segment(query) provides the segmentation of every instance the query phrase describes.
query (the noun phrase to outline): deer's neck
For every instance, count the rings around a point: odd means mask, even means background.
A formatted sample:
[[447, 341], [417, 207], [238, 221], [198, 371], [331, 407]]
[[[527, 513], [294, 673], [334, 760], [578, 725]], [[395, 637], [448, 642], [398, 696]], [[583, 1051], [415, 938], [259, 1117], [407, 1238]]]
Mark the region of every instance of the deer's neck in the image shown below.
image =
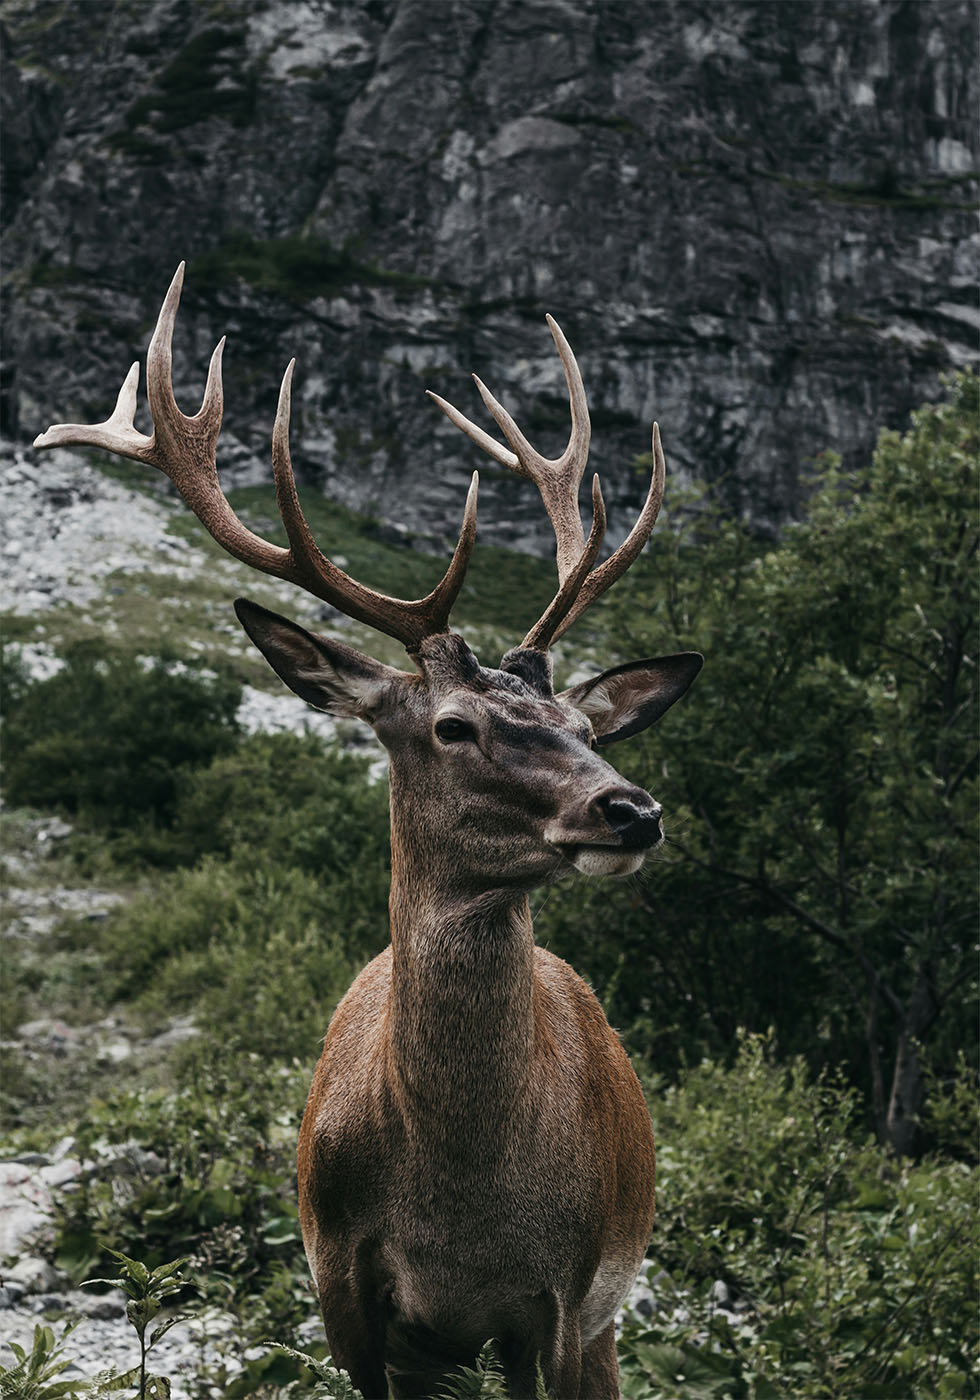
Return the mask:
[[398, 858], [404, 854], [394, 845], [390, 907], [393, 960], [390, 1042], [399, 1090], [407, 1116], [448, 1137], [493, 1140], [503, 1132], [527, 1082], [533, 1045], [533, 933], [526, 895], [510, 893], [448, 893], [431, 872]]

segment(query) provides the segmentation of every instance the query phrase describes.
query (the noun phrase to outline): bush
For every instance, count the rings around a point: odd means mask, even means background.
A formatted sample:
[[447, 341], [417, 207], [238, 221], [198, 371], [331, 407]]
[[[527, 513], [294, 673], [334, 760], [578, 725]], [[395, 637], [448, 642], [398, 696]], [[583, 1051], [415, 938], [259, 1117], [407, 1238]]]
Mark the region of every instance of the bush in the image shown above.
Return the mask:
[[[857, 1130], [861, 1107], [854, 1092], [828, 1074], [812, 1079], [801, 1060], [778, 1066], [771, 1038], [743, 1036], [732, 1069], [707, 1061], [685, 1073], [675, 1088], [655, 1088], [650, 1100], [658, 1139], [658, 1209], [652, 1251], [663, 1274], [654, 1281], [655, 1291], [667, 1297], [664, 1317], [648, 1326], [631, 1325], [623, 1340], [625, 1395], [648, 1395], [652, 1379], [663, 1397], [696, 1394], [739, 1397], [863, 1397], [953, 1396], [975, 1394], [980, 1375], [977, 1346], [978, 1173], [963, 1163], [927, 1157], [915, 1165], [897, 1160]], [[733, 1316], [717, 1311], [718, 1280], [727, 1285], [746, 1310]]]
[[[176, 1090], [141, 1089], [90, 1102], [75, 1129], [77, 1151], [101, 1164], [61, 1201], [55, 1241], [55, 1261], [78, 1282], [101, 1270], [100, 1259], [105, 1248], [135, 1253], [152, 1268], [169, 1259], [176, 1249], [190, 1256], [196, 1285], [207, 1300], [240, 1306], [250, 1294], [253, 1308], [267, 1295], [265, 1312], [274, 1302], [280, 1324], [297, 1325], [310, 1309], [293, 1183], [296, 1135], [310, 1072], [293, 1064], [273, 1065], [247, 1041], [232, 1037], [192, 1043], [178, 1066]], [[284, 1287], [283, 1270], [294, 1283]]]
[[188, 863], [168, 877], [164, 894], [156, 883], [106, 922], [98, 938], [113, 998], [134, 1002], [139, 1010], [157, 1020], [178, 1013], [193, 1013], [200, 1024], [220, 1026], [224, 1034], [247, 1037], [253, 1048], [280, 1060], [297, 1055], [310, 1064], [334, 1006], [364, 962], [383, 948], [388, 940], [387, 795], [385, 787], [368, 782], [365, 760], [329, 750], [316, 738], [266, 734], [243, 741], [233, 755], [216, 759], [210, 767], [186, 775], [165, 840], [172, 858]]
[[205, 853], [228, 858], [238, 849], [254, 864], [256, 852], [261, 852], [261, 864], [272, 871], [290, 866], [330, 883], [357, 873], [360, 882], [371, 883], [384, 879], [388, 842], [387, 785], [370, 783], [365, 759], [328, 748], [316, 736], [256, 735], [240, 743], [234, 753], [186, 775], [176, 808], [172, 838], [182, 863], [190, 864]]
[[62, 669], [47, 679], [29, 683], [15, 664], [6, 679], [4, 730], [6, 799], [11, 803], [63, 810], [109, 828], [122, 829], [144, 820], [167, 822], [173, 814], [181, 774], [233, 749], [238, 733], [235, 717], [240, 700], [240, 686], [229, 678], [193, 671], [166, 659], [143, 659], [104, 651], [96, 644], [84, 642], [72, 648]]
[[[98, 940], [111, 982], [110, 993], [158, 1023], [175, 1014], [192, 1014], [199, 1025], [219, 1028], [222, 1036], [240, 1036], [251, 1049], [280, 1062], [296, 1055], [311, 1065], [331, 1012], [363, 961], [387, 942], [383, 886], [373, 892], [377, 916], [367, 917], [368, 896], [354, 878], [331, 887], [289, 866], [281, 870], [209, 859], [195, 869], [175, 872], [168, 882], [165, 900], [155, 888], [134, 900], [107, 923]], [[347, 945], [359, 945], [364, 951], [355, 960]]]

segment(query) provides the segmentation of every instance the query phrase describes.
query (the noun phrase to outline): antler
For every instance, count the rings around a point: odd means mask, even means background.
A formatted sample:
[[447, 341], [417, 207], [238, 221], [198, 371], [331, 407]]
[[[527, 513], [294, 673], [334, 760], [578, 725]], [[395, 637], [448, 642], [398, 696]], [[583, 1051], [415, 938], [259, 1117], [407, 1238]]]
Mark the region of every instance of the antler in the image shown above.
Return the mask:
[[272, 456], [277, 498], [289, 545], [285, 550], [257, 536], [240, 521], [222, 491], [217, 476], [215, 452], [222, 420], [223, 400], [221, 369], [224, 336], [212, 354], [202, 406], [193, 418], [181, 413], [174, 399], [171, 374], [171, 343], [185, 267], [180, 263], [163, 304], [147, 355], [147, 391], [154, 432], [148, 437], [134, 427], [140, 365], [134, 362], [121, 388], [114, 411], [107, 421], [96, 425], [56, 424], [37, 437], [33, 446], [91, 445], [156, 466], [171, 478], [183, 498], [216, 541], [234, 557], [263, 572], [292, 582], [353, 618], [401, 641], [410, 653], [416, 653], [424, 637], [447, 631], [450, 612], [460, 590], [475, 540], [478, 473], [472, 475], [459, 540], [443, 580], [423, 600], [397, 600], [363, 586], [327, 559], [317, 546], [299, 503], [289, 452], [290, 388], [295, 359], [290, 361], [282, 381], [272, 440]]
[[604, 563], [593, 570], [606, 519], [597, 475], [593, 482], [593, 528], [586, 544], [578, 506], [578, 491], [588, 456], [591, 428], [584, 386], [578, 364], [557, 322], [548, 314], [547, 321], [559, 353], [568, 388], [572, 426], [568, 443], [560, 459], [545, 459], [527, 442], [516, 423], [474, 373], [473, 377], [482, 398], [506, 438], [510, 451], [434, 392], [426, 391], [456, 426], [499, 463], [536, 483], [555, 531], [559, 592], [521, 645], [544, 650], [629, 568], [644, 547], [659, 513], [665, 482], [665, 465], [657, 423], [653, 424], [653, 471], [647, 498], [630, 535]]

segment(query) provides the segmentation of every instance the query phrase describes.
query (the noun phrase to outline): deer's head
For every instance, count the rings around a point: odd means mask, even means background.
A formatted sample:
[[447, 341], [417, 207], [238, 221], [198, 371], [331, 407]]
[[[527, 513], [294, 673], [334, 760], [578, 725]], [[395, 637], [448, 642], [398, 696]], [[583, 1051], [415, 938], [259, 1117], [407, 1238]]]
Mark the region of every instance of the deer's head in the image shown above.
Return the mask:
[[392, 823], [398, 839], [438, 865], [446, 881], [457, 886], [526, 888], [572, 866], [588, 874], [630, 874], [662, 837], [660, 807], [648, 793], [624, 781], [597, 750], [649, 727], [688, 689], [703, 661], [695, 652], [624, 664], [556, 695], [552, 686], [549, 646], [636, 558], [651, 532], [662, 498], [665, 468], [657, 425], [653, 430], [653, 473], [646, 503], [629, 537], [603, 564], [595, 565], [606, 524], [599, 477], [592, 479], [593, 524], [586, 540], [577, 502], [591, 435], [586, 398], [578, 366], [556, 322], [548, 318], [568, 383], [572, 428], [566, 451], [554, 462], [540, 456], [478, 378], [477, 387], [510, 446], [504, 447], [438, 396], [430, 395], [454, 423], [497, 461], [536, 483], [554, 527], [559, 584], [555, 597], [518, 647], [506, 653], [497, 669], [482, 667], [461, 637], [449, 632], [449, 618], [475, 541], [477, 476], [473, 475], [459, 541], [444, 578], [426, 598], [414, 602], [389, 598], [357, 582], [321, 555], [299, 505], [288, 450], [292, 362], [284, 377], [273, 435], [273, 464], [278, 500], [289, 544], [285, 550], [257, 537], [237, 518], [218, 484], [215, 451], [222, 415], [221, 342], [213, 354], [203, 405], [194, 418], [179, 412], [171, 385], [171, 341], [184, 270], [181, 264], [164, 303], [148, 353], [147, 382], [154, 432], [147, 438], [133, 427], [139, 366], [133, 365], [110, 418], [99, 426], [56, 425], [36, 440], [36, 447], [82, 442], [150, 463], [166, 472], [214, 538], [230, 553], [260, 570], [294, 582], [345, 613], [401, 641], [417, 669], [405, 673], [241, 599], [235, 609], [247, 632], [285, 683], [310, 704], [336, 715], [355, 716], [371, 724], [391, 755]]
[[410, 675], [378, 662], [334, 640], [314, 634], [254, 604], [240, 599], [235, 608], [249, 635], [287, 685], [308, 702], [335, 715], [355, 716], [370, 723], [390, 754], [393, 827], [419, 860], [439, 865], [442, 887], [530, 887], [573, 867], [587, 874], [627, 874], [639, 869], [646, 853], [662, 841], [661, 808], [647, 792], [625, 781], [599, 752], [599, 748], [652, 725], [686, 689], [702, 665], [699, 655], [685, 654], [623, 665], [556, 695], [546, 653], [523, 647], [507, 653], [498, 669], [482, 667], [461, 636], [449, 633], [426, 637], [415, 656], [420, 671]]

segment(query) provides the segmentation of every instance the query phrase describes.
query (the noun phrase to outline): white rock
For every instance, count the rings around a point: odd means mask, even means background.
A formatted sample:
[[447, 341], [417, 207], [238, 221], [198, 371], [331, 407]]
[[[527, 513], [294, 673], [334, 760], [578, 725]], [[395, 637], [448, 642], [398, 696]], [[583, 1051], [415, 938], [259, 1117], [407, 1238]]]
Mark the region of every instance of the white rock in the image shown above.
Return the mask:
[[55, 1189], [78, 1179], [83, 1171], [83, 1165], [78, 1159], [65, 1156], [50, 1165], [40, 1167], [38, 1175], [47, 1187]]
[[64, 1277], [46, 1260], [38, 1256], [26, 1255], [4, 1272], [4, 1278], [22, 1286], [27, 1294], [43, 1294], [55, 1292], [64, 1283]]
[[31, 1240], [49, 1224], [53, 1203], [51, 1192], [43, 1180], [38, 1167], [14, 1162], [0, 1163], [0, 1261], [22, 1255]]

